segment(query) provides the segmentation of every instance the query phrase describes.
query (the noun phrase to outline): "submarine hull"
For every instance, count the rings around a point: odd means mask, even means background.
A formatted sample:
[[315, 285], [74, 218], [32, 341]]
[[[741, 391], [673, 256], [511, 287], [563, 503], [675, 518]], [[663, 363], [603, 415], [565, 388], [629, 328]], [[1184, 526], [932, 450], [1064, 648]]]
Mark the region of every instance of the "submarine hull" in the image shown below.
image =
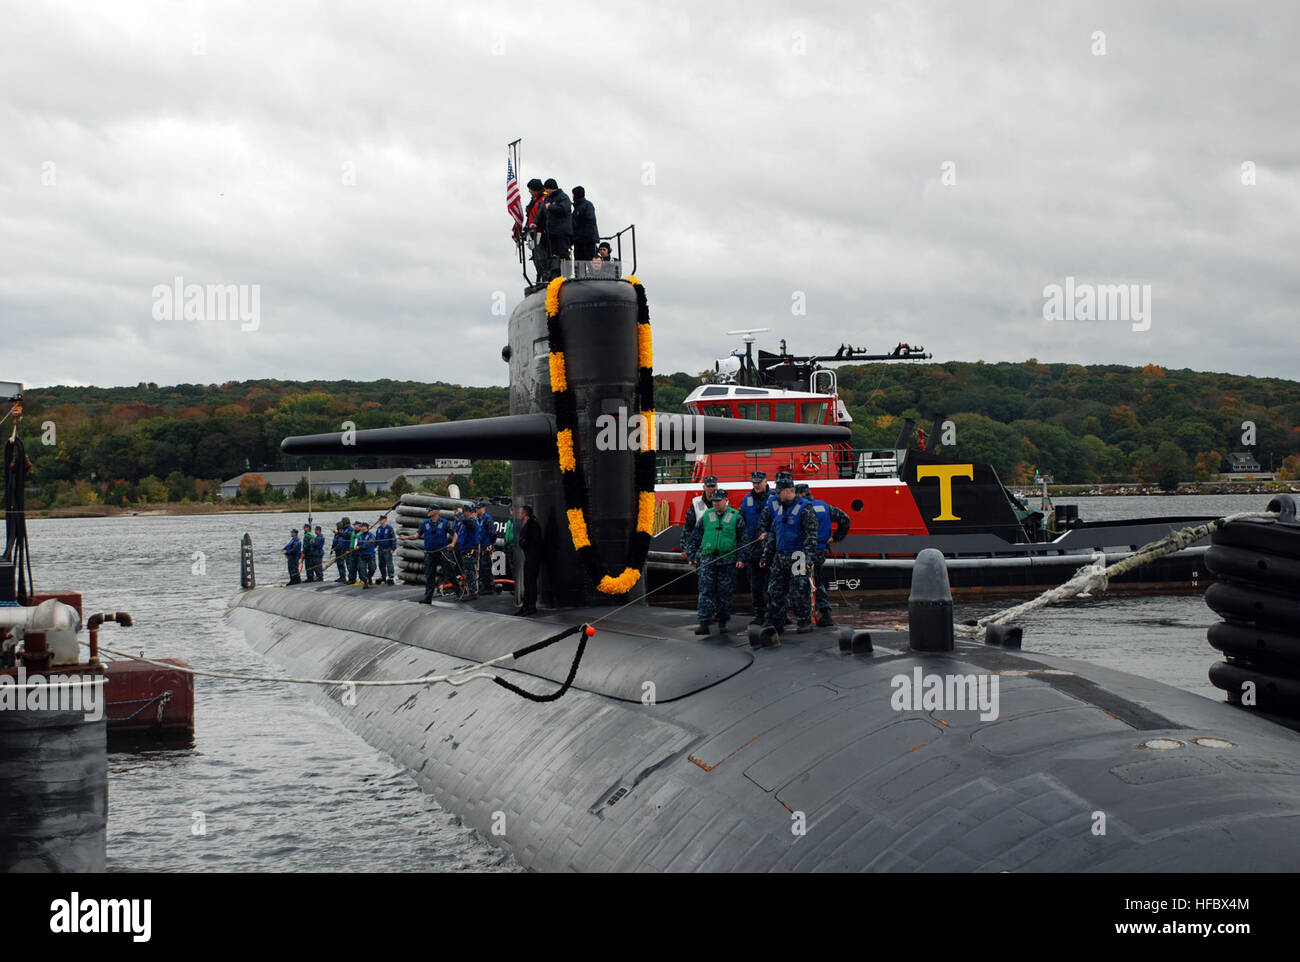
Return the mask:
[[[441, 673], [521, 648], [576, 623], [597, 624], [571, 690], [557, 701], [539, 705], [488, 681], [450, 687], [357, 688], [352, 706], [339, 689], [310, 689], [343, 723], [409, 771], [425, 791], [527, 867], [543, 871], [832, 870], [973, 871], [1292, 871], [1300, 861], [1300, 769], [1296, 734], [1242, 709], [1077, 661], [960, 642], [954, 652], [929, 654], [910, 651], [906, 632], [877, 634], [872, 654], [843, 654], [831, 629], [785, 638], [781, 647], [753, 649], [739, 636], [694, 638], [692, 613], [662, 609], [579, 608], [528, 619], [505, 616], [506, 599], [481, 599], [474, 611], [448, 604], [416, 605], [419, 589], [304, 586], [248, 591], [228, 616], [253, 646], [297, 675], [360, 681]], [[983, 710], [900, 708], [898, 679], [929, 676], [998, 678], [996, 718]], [[511, 682], [538, 694], [553, 692], [569, 670], [576, 643], [568, 639], [500, 670]]]

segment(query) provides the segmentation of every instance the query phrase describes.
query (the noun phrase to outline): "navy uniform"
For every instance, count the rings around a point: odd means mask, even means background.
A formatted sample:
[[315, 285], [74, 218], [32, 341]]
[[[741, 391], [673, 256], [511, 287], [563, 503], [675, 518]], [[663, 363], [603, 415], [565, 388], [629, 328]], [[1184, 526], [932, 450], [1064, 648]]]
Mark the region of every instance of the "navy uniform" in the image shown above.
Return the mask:
[[304, 538], [304, 552], [307, 581], [323, 581], [323, 574], [322, 565], [324, 549], [324, 536], [319, 525], [317, 525], [314, 533], [308, 532]]
[[290, 540], [281, 551], [286, 555], [289, 577], [289, 584], [297, 584], [302, 582], [299, 576], [299, 565], [302, 554], [302, 543], [298, 536], [298, 529], [294, 528], [291, 532]]
[[775, 493], [766, 483], [766, 472], [756, 470], [750, 475], [754, 485], [762, 484], [762, 488], [749, 491], [741, 501], [739, 509], [744, 517], [749, 544], [741, 550], [741, 558], [744, 562], [750, 587], [753, 615], [751, 624], [762, 624], [766, 608], [766, 588], [769, 571], [762, 565], [763, 545], [761, 534], [765, 529], [761, 523], [764, 510], [773, 507], [776, 497]]
[[[421, 603], [431, 604], [433, 592], [440, 582], [439, 573], [440, 569], [444, 576], [450, 574], [450, 565], [446, 556], [446, 550], [453, 544], [454, 526], [445, 519], [440, 519], [438, 508], [431, 508], [418, 530], [418, 536], [423, 538], [425, 593]], [[401, 535], [405, 540], [411, 536]]]
[[[764, 558], [769, 568], [767, 626], [778, 626], [783, 622], [788, 600], [798, 622], [797, 633], [805, 633], [811, 630], [810, 594], [808, 573], [817, 544], [817, 525], [815, 513], [807, 502], [794, 498], [788, 501], [782, 500], [771, 514], [771, 531], [765, 542]], [[790, 480], [783, 478], [777, 482], [778, 492], [794, 486]]]
[[478, 573], [478, 583], [483, 592], [490, 592], [495, 590], [492, 568], [492, 558], [495, 546], [496, 535], [494, 522], [492, 517], [486, 513], [486, 503], [481, 501], [476, 504], [476, 509], [483, 512], [477, 515], [479, 531], [478, 546], [479, 550]]
[[709, 635], [709, 622], [717, 617], [720, 632], [726, 632], [734, 594], [736, 569], [742, 565], [741, 550], [746, 540], [746, 523], [743, 513], [728, 505], [726, 491], [716, 491], [713, 496], [713, 508], [703, 515], [693, 532], [693, 554], [698, 560], [698, 619], [700, 623], [695, 633], [699, 635]]
[[465, 579], [466, 587], [466, 598], [471, 599], [476, 598], [478, 593], [477, 573], [479, 526], [477, 521], [470, 509], [464, 509], [457, 531], [457, 541], [461, 571]]
[[843, 541], [850, 531], [851, 523], [849, 516], [842, 509], [812, 497], [807, 484], [798, 484], [795, 489], [797, 494], [812, 507], [818, 523], [817, 545], [812, 566], [814, 606], [818, 624], [825, 627], [834, 625], [827, 591], [825, 585], [823, 571], [829, 544]]
[[696, 525], [706, 512], [711, 509], [713, 496], [717, 488], [717, 477], [710, 475], [703, 479], [704, 490], [702, 495], [695, 497], [688, 507], [683, 520], [683, 528], [681, 538], [682, 550], [688, 561], [694, 564], [697, 560], [693, 553], [692, 548], [694, 541], [693, 533]]
[[[348, 523], [346, 529], [348, 544], [345, 555], [345, 561], [347, 572], [347, 582], [351, 584], [356, 583], [358, 570], [357, 537], [359, 524]], [[348, 518], [343, 518], [344, 522], [348, 522]]]
[[346, 557], [350, 547], [350, 533], [342, 520], [337, 524], [332, 543], [332, 550], [338, 574], [336, 581], [346, 583], [347, 579]]
[[369, 529], [369, 524], [361, 521], [356, 538], [356, 553], [357, 557], [358, 577], [363, 586], [367, 587], [371, 584], [375, 572], [376, 558], [376, 537]]
[[396, 545], [396, 537], [393, 527], [387, 523], [387, 515], [382, 515], [374, 531], [376, 554], [378, 566], [379, 583], [394, 584], [393, 552]]

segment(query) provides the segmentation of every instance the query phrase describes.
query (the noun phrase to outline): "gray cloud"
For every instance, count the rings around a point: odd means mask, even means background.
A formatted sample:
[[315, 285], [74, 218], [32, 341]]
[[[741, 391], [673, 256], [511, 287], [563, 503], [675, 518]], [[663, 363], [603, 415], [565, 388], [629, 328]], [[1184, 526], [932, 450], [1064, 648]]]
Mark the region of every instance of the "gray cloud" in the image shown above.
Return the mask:
[[[504, 208], [504, 142], [524, 137], [523, 174], [585, 184], [606, 232], [635, 221], [661, 371], [701, 370], [734, 345], [724, 330], [764, 325], [799, 349], [824, 350], [846, 340], [875, 347], [922, 342], [942, 359], [1113, 361], [1294, 377], [1300, 144], [1294, 120], [1300, 77], [1291, 49], [1300, 17], [1290, 5], [1099, 4], [1059, 9], [1031, 3], [687, 6], [504, 5], [221, 5], [10, 6], [0, 44], [0, 315], [10, 350], [4, 375], [34, 384], [340, 377], [503, 383], [504, 319], [490, 312], [497, 290], [514, 306], [522, 292]], [[1043, 321], [1043, 288], [1071, 276], [1087, 282], [1151, 284], [1153, 328], [1136, 334], [1125, 321]], [[179, 276], [192, 283], [260, 285], [261, 328], [245, 334], [236, 321], [153, 321], [151, 291]], [[808, 316], [791, 315], [792, 292], [806, 294]], [[1240, 182], [1245, 161], [1258, 165], [1255, 187]], [[1106, 55], [1092, 55], [1093, 31], [1105, 31]], [[943, 163], [955, 164], [956, 184], [942, 183]]]

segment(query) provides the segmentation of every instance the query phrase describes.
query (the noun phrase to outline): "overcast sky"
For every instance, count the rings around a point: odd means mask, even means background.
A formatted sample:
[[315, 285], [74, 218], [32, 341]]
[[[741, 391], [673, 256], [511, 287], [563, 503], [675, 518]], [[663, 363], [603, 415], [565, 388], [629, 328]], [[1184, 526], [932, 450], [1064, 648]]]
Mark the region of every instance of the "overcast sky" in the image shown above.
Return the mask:
[[[1135, 363], [1296, 378], [1300, 232], [1300, 9], [1294, 3], [788, 3], [784, 4], [192, 3], [37, 4], [7, 0], [0, 11], [0, 303], [5, 377], [33, 385], [210, 382], [266, 377], [442, 380], [475, 385], [505, 383], [505, 318], [491, 312], [498, 291], [511, 311], [523, 294], [504, 204], [505, 143], [523, 137], [522, 175], [585, 185], [605, 234], [635, 221], [661, 372], [702, 370], [735, 345], [727, 329], [766, 326], [800, 352], [922, 343], [940, 359]], [[1134, 332], [1132, 320], [1044, 320], [1044, 287], [1075, 283], [1150, 285], [1150, 330]], [[239, 319], [155, 319], [156, 286], [182, 283], [258, 286], [257, 330], [243, 331]]]

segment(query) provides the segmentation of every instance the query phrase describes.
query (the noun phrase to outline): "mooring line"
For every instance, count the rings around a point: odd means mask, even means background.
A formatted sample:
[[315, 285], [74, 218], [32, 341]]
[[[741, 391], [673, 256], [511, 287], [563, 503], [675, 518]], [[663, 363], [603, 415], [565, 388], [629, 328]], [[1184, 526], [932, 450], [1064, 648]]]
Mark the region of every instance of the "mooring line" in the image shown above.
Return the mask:
[[1280, 512], [1268, 511], [1242, 512], [1173, 531], [1143, 546], [1128, 557], [1107, 566], [1100, 561], [1079, 568], [1071, 579], [1059, 586], [1049, 589], [1033, 599], [984, 617], [972, 623], [954, 625], [956, 631], [968, 637], [980, 637], [990, 625], [1001, 625], [1041, 607], [1095, 590], [1104, 592], [1109, 586], [1110, 580], [1167, 555], [1183, 549], [1230, 523], [1238, 521], [1275, 521]]

